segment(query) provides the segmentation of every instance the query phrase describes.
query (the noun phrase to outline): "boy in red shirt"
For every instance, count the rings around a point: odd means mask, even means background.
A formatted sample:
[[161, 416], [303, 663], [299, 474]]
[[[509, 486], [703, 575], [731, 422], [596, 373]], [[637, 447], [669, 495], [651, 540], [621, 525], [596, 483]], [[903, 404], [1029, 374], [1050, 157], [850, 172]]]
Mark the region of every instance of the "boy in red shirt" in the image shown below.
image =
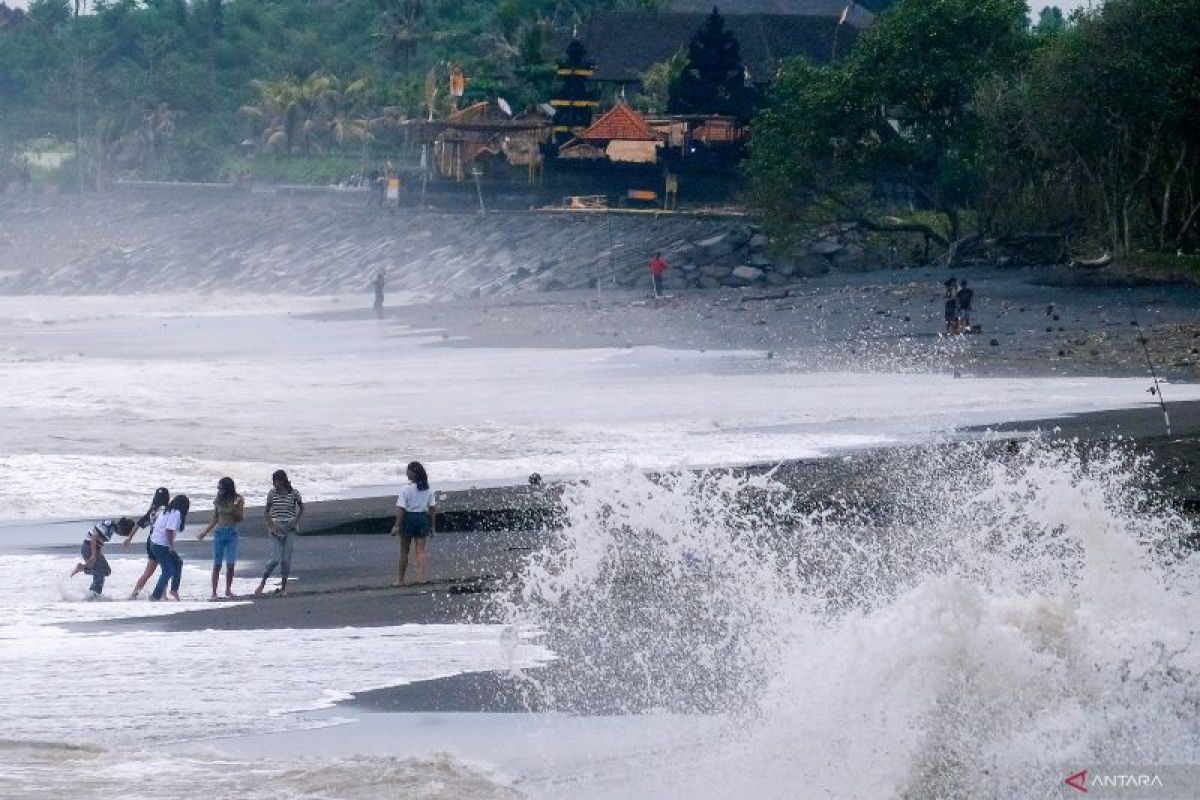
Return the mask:
[[653, 258], [650, 260], [649, 265], [655, 297], [659, 297], [662, 293], [662, 277], [667, 265], [666, 261], [661, 257], [661, 253], [656, 252]]

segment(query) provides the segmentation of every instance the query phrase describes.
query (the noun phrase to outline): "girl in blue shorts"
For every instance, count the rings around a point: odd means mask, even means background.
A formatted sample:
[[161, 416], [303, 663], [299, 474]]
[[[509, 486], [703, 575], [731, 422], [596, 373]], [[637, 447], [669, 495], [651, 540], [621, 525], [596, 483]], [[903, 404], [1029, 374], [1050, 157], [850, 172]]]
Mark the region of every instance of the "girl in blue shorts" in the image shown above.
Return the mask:
[[218, 483], [218, 490], [214, 505], [214, 513], [211, 522], [198, 536], [198, 540], [203, 540], [209, 532], [214, 532], [214, 553], [212, 573], [212, 590], [211, 599], [217, 599], [217, 595], [221, 563], [226, 565], [225, 598], [235, 598], [232, 589], [232, 581], [234, 577], [238, 546], [238, 532], [237, 525], [244, 517], [244, 498], [237, 493], [233, 478], [223, 477]]

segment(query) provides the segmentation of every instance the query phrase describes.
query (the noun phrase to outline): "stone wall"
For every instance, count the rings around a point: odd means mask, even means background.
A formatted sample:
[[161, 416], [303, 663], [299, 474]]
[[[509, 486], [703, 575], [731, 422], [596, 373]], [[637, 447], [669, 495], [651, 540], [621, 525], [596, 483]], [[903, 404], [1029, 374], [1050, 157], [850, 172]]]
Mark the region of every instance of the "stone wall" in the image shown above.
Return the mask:
[[411, 210], [390, 211], [364, 204], [362, 195], [256, 193], [179, 188], [107, 195], [0, 198], [0, 293], [128, 293], [213, 290], [313, 294], [365, 291], [376, 271], [386, 271], [390, 288], [441, 298], [610, 286], [649, 287], [647, 260], [661, 250], [669, 264], [665, 286], [674, 289], [781, 285], [834, 269], [862, 268], [870, 259], [848, 235], [826, 235], [791, 257], [771, 256], [766, 236], [740, 218], [673, 215], [548, 212], [506, 212], [482, 214], [417, 213]]

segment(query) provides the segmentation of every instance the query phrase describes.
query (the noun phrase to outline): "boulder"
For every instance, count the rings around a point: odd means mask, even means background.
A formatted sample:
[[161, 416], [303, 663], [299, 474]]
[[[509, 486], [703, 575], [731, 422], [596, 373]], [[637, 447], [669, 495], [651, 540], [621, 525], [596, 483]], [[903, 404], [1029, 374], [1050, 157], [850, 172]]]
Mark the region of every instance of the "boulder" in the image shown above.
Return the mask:
[[749, 258], [747, 263], [753, 266], [764, 269], [770, 268], [773, 264], [772, 260], [762, 253], [755, 253]]
[[764, 251], [767, 247], [769, 243], [769, 238], [764, 234], [760, 233], [756, 233], [750, 237], [749, 246], [752, 251]]
[[788, 284], [792, 282], [792, 278], [781, 274], [775, 271], [766, 272], [766, 280], [769, 285], [778, 286]]
[[774, 269], [781, 274], [805, 277], [811, 277], [825, 274], [829, 272], [831, 268], [829, 261], [825, 257], [810, 255], [806, 255], [790, 260], [777, 262]]
[[663, 280], [663, 287], [672, 290], [678, 290], [687, 288], [688, 282], [684, 276], [667, 274]]
[[732, 273], [732, 269], [726, 265], [709, 264], [699, 268], [699, 271], [702, 276], [713, 278], [719, 280], [728, 276]]
[[701, 276], [698, 282], [699, 287], [705, 289], [713, 289], [717, 288], [721, 285], [719, 280], [715, 278], [707, 276]]
[[826, 238], [817, 241], [811, 244], [808, 249], [808, 253], [817, 255], [830, 256], [841, 251], [844, 246], [837, 238]]
[[700, 241], [696, 244], [701, 248], [706, 258], [711, 261], [715, 260], [732, 253], [736, 249], [736, 245], [730, 238], [728, 234], [723, 234]]
[[748, 282], [756, 281], [762, 278], [765, 274], [764, 270], [754, 266], [742, 265], [732, 270], [732, 276]]
[[688, 262], [678, 266], [677, 269], [685, 273], [690, 273], [694, 272], [698, 269], [698, 265]]
[[733, 229], [726, 235], [726, 239], [733, 248], [740, 248], [746, 246], [752, 238], [752, 233], [748, 227], [741, 226]]
[[867, 269], [868, 263], [865, 252], [861, 247], [855, 246], [848, 246], [836, 253], [833, 257], [833, 264], [837, 269], [847, 271], [863, 271]]

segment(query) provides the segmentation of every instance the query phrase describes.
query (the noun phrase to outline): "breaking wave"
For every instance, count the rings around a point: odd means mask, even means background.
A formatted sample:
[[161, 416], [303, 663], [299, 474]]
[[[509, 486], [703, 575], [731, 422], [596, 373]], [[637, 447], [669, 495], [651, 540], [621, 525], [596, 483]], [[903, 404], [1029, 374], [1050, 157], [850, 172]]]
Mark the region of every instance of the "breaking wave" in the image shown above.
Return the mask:
[[630, 767], [630, 782], [653, 796], [1004, 797], [1054, 794], [1070, 767], [1104, 764], [1174, 764], [1200, 761], [1200, 649], [1192, 633], [1198, 609], [1194, 522], [1173, 510], [1148, 461], [1120, 443], [1098, 447], [1035, 440], [935, 446], [886, 455], [830, 492], [811, 486], [811, 473], [619, 475], [568, 486], [565, 519], [548, 547], [530, 556], [524, 584], [504, 604], [510, 623], [538, 628], [560, 660], [527, 676], [544, 702], [568, 710], [652, 714], [666, 711], [720, 715], [726, 723], [701, 756], [686, 751]]

